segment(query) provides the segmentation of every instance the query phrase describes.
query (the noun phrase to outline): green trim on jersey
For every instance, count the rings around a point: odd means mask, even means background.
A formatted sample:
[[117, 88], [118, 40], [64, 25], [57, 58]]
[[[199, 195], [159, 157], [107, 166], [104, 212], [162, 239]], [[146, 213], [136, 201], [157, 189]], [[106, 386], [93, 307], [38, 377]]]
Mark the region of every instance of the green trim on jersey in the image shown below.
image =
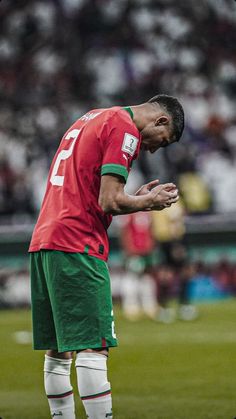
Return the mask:
[[84, 249], [84, 253], [87, 254], [88, 254], [89, 250], [89, 245], [85, 245]]
[[132, 120], [134, 119], [134, 117], [132, 109], [129, 107], [123, 107], [123, 109], [127, 111], [130, 115]]
[[104, 164], [102, 167], [101, 171], [101, 175], [110, 174], [117, 174], [123, 177], [125, 177], [124, 178], [126, 182], [128, 177], [128, 172], [125, 166], [118, 164]]

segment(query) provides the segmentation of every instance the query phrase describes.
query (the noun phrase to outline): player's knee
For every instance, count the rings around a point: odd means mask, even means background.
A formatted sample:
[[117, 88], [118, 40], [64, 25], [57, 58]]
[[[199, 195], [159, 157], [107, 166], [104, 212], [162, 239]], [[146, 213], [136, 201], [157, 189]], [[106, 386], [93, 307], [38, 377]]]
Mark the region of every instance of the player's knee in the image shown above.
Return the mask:
[[45, 377], [49, 374], [65, 375], [69, 376], [70, 374], [72, 359], [61, 359], [53, 357], [51, 357], [46, 354], [45, 356], [44, 365], [44, 372], [46, 375]]
[[55, 350], [47, 350], [46, 353], [47, 356], [58, 359], [69, 359], [69, 360], [73, 358], [73, 352], [62, 352], [60, 353]]
[[108, 348], [99, 348], [95, 349], [85, 349], [80, 351], [76, 351], [78, 355], [78, 353], [84, 353], [82, 352], [89, 353], [94, 353], [103, 355], [108, 356]]

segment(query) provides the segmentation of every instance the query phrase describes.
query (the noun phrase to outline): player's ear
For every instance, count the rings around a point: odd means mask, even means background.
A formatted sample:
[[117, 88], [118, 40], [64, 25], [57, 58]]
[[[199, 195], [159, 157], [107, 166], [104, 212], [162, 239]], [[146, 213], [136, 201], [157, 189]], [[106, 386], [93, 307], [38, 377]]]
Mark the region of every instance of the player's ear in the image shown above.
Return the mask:
[[167, 125], [169, 121], [169, 118], [167, 116], [163, 115], [161, 116], [160, 116], [156, 119], [155, 124], [155, 126], [162, 125]]

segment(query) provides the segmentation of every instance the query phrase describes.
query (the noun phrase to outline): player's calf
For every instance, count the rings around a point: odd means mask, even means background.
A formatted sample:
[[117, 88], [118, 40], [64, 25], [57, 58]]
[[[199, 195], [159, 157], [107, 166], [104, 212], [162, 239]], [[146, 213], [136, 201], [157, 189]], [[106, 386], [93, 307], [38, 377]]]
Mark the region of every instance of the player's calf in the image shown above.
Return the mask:
[[111, 387], [107, 377], [107, 356], [98, 352], [84, 352], [86, 351], [77, 353], [76, 361], [76, 365], [79, 393], [85, 409], [88, 419], [105, 419], [107, 418], [112, 419], [112, 410]]
[[49, 404], [51, 414], [52, 418], [60, 417], [62, 419], [75, 419], [75, 410], [74, 403], [73, 390], [70, 381], [70, 374], [72, 359], [59, 359], [55, 358], [45, 355], [44, 370], [44, 383], [45, 389]]

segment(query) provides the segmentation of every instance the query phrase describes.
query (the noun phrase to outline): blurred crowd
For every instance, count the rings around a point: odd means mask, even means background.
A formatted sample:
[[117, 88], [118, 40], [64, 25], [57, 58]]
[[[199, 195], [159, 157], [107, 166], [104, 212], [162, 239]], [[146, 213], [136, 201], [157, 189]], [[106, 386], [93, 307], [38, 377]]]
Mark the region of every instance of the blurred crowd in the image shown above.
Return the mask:
[[[236, 295], [236, 263], [230, 260], [222, 255], [216, 263], [204, 263], [200, 255], [194, 260], [190, 255], [189, 243], [186, 239], [185, 214], [185, 208], [181, 198], [177, 203], [164, 211], [158, 212], [140, 212], [119, 217], [115, 217], [114, 223], [117, 224], [117, 228], [122, 255], [120, 259], [123, 263], [118, 265], [117, 272], [113, 273], [114, 296], [120, 299], [124, 314], [129, 320], [136, 320], [145, 315], [153, 319], [169, 324], [177, 318], [183, 320], [194, 320], [199, 316], [194, 301], [203, 301], [216, 300]], [[138, 173], [134, 170], [130, 175], [126, 186], [127, 192], [132, 193], [136, 189], [139, 182]], [[177, 303], [174, 309], [172, 303], [173, 297]]]
[[230, 0], [175, 1], [171, 0], [19, 0], [11, 2], [2, 0], [0, 4], [0, 215], [31, 214], [33, 218], [38, 211], [44, 190], [49, 164], [62, 134], [73, 121], [91, 108], [141, 103], [158, 93], [165, 93], [178, 96], [186, 110], [186, 130], [181, 143], [161, 151], [157, 156], [142, 156], [137, 168], [145, 179], [160, 177], [161, 181], [172, 180], [178, 183], [186, 210], [189, 214], [230, 212], [236, 210], [236, 195], [231, 193], [236, 187], [236, 116], [235, 112], [236, 92], [236, 3]]

